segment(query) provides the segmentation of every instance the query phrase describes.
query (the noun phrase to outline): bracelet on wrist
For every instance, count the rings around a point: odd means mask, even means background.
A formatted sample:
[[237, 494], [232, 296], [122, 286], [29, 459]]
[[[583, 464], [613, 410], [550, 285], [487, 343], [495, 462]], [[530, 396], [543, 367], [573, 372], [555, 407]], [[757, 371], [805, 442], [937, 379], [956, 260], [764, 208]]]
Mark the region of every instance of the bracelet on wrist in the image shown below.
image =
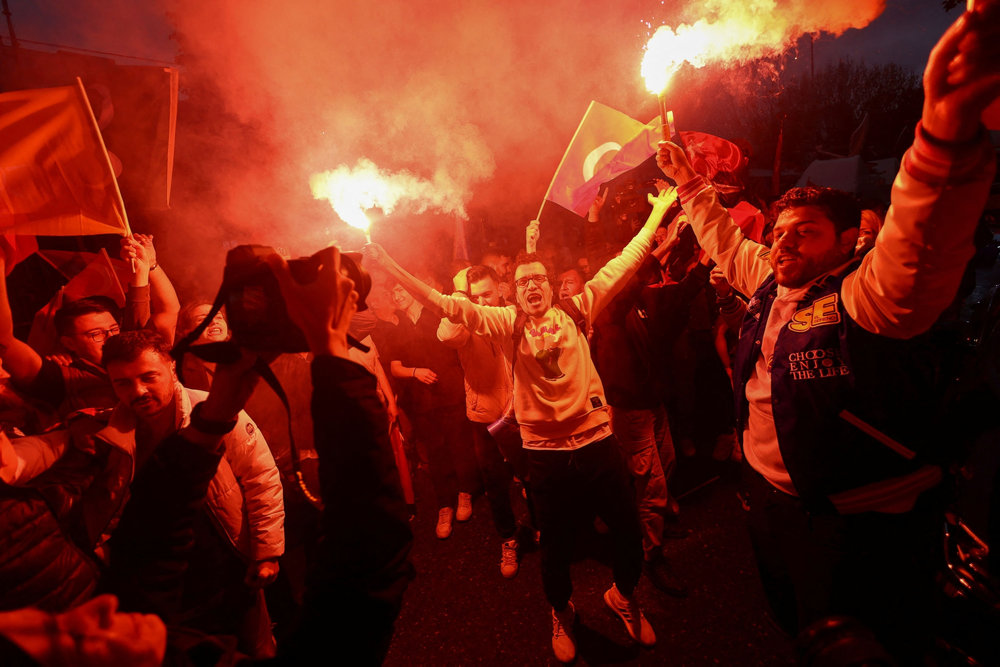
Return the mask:
[[156, 262], [149, 267], [149, 271], [150, 273], [158, 268], [158, 264]]

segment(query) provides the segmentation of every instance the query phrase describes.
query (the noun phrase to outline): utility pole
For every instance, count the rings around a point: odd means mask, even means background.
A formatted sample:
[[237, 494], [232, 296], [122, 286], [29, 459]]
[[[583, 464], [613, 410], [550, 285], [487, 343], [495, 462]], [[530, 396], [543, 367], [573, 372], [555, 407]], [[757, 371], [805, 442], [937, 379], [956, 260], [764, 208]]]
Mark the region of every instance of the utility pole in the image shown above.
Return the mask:
[[[811, 32], [809, 35], [810, 43], [810, 81], [813, 82], [815, 78], [814, 61], [814, 36]], [[3, 0], [5, 5], [7, 0]]]
[[14, 28], [11, 13], [8, 4], [8, 0], [2, 0], [2, 9], [4, 16], [5, 14], [8, 29], [11, 45], [15, 49], [19, 47]]

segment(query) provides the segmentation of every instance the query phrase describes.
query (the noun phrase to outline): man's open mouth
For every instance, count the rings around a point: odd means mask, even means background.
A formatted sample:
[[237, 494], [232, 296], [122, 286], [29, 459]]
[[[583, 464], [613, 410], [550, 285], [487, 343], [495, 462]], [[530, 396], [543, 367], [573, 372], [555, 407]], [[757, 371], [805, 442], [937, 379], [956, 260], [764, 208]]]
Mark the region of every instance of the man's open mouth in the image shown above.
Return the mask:
[[789, 255], [785, 255], [777, 258], [776, 261], [777, 266], [783, 266], [788, 263], [797, 261], [797, 257]]

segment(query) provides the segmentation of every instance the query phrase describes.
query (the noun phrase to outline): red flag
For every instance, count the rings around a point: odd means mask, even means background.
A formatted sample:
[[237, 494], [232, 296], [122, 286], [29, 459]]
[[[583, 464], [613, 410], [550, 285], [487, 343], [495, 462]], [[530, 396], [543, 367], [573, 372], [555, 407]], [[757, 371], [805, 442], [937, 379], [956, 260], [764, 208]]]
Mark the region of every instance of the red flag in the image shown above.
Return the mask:
[[79, 79], [76, 86], [0, 93], [0, 231], [17, 234], [62, 236], [115, 233], [125, 235], [130, 233], [124, 207], [104, 144]]
[[37, 242], [33, 236], [21, 236], [10, 233], [0, 235], [0, 252], [2, 252], [6, 260], [6, 274], [9, 274], [17, 264], [38, 250]]
[[758, 243], [762, 242], [764, 228], [766, 220], [763, 213], [753, 205], [746, 201], [740, 201], [735, 206], [728, 209], [732, 218], [742, 231], [744, 236]]
[[740, 148], [731, 141], [706, 133], [685, 131], [679, 133], [689, 160], [695, 171], [711, 181], [716, 190], [727, 193], [739, 191], [742, 187], [736, 176], [745, 165], [746, 161]]
[[390, 426], [390, 440], [399, 478], [403, 492], [405, 502], [410, 505], [415, 504], [415, 496], [408, 462], [405, 451], [404, 439], [397, 419]]

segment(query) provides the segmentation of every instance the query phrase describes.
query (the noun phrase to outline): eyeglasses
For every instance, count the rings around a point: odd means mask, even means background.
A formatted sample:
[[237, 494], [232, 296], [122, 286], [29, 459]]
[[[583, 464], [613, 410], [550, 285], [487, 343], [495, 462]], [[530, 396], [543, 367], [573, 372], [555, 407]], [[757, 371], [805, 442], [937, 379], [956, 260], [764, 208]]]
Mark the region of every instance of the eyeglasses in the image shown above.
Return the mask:
[[529, 282], [534, 282], [535, 285], [540, 286], [548, 281], [547, 275], [543, 274], [532, 274], [534, 275], [524, 276], [514, 281], [517, 288], [524, 288], [528, 286]]
[[108, 329], [93, 329], [76, 335], [83, 336], [95, 343], [103, 343], [107, 338], [118, 335], [120, 332], [120, 327], [116, 325]]

